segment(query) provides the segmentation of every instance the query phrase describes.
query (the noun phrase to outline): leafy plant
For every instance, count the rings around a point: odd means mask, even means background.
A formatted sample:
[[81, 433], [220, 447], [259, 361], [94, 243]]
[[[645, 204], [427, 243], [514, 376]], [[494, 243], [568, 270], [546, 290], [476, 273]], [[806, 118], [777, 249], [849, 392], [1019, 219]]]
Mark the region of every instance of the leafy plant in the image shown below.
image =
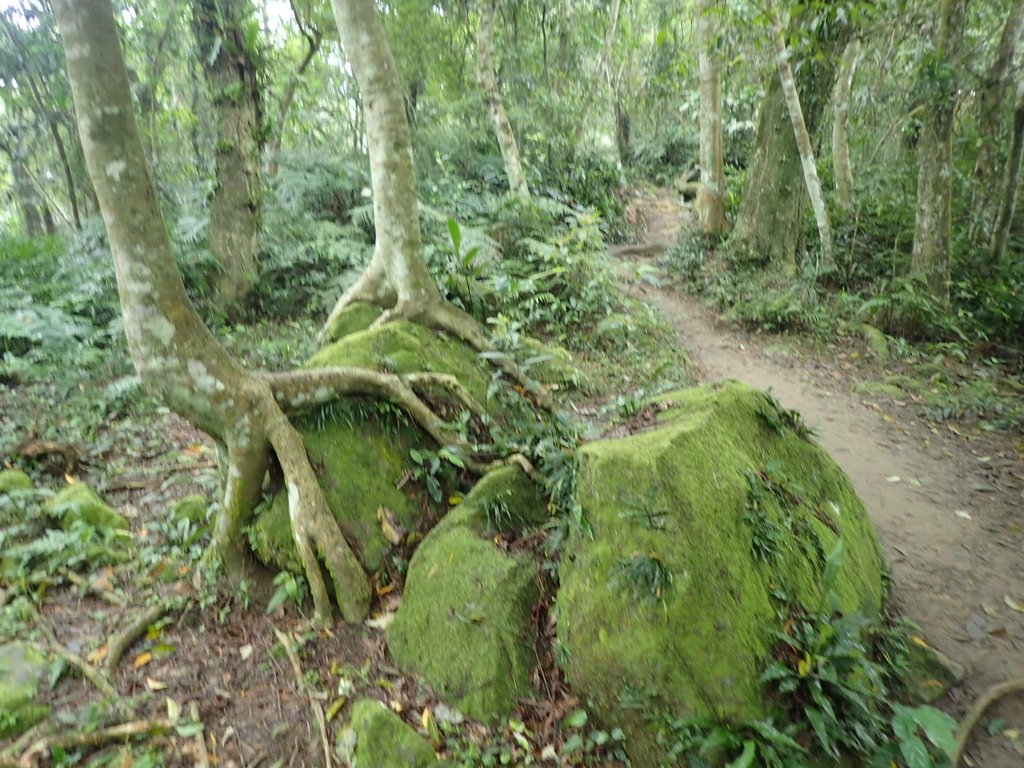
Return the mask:
[[613, 567], [610, 579], [611, 585], [629, 591], [633, 597], [642, 602], [663, 600], [673, 582], [672, 574], [664, 563], [655, 555], [638, 554], [621, 560]]

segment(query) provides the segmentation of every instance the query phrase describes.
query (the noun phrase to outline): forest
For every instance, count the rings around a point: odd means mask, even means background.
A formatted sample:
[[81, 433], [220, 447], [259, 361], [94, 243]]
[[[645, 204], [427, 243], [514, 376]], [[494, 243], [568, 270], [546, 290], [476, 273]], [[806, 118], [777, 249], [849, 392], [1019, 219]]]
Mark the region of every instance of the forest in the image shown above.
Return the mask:
[[0, 0], [0, 766], [350, 767], [615, 766], [642, 768], [1010, 768], [1024, 763], [1024, 204], [1024, 2], [1003, 0]]

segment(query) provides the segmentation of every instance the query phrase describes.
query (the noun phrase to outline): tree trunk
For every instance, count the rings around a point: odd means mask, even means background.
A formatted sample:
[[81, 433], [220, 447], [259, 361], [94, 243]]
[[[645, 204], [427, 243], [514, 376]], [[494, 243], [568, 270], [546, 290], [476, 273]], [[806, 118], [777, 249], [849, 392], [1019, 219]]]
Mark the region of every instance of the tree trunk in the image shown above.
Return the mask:
[[836, 202], [841, 211], [845, 212], [853, 209], [853, 179], [849, 148], [848, 131], [849, 104], [854, 76], [860, 55], [861, 43], [860, 38], [855, 38], [845, 47], [835, 90], [835, 104], [832, 131], [832, 152], [836, 192]]
[[[224, 504], [215, 522], [214, 547], [228, 567], [241, 565], [242, 531], [259, 497], [268, 460], [273, 451], [284, 471], [294, 536], [314, 598], [317, 620], [327, 624], [332, 610], [318, 556], [323, 559], [345, 619], [359, 621], [366, 615], [370, 594], [364, 571], [339, 530], [307, 459], [301, 439], [287, 421], [278, 400], [287, 401], [291, 394], [288, 383], [270, 384], [236, 364], [206, 328], [187, 299], [156, 198], [133, 112], [127, 76], [110, 0], [55, 0], [53, 5], [63, 43], [82, 144], [104, 218], [114, 262], [128, 346], [136, 368], [145, 385], [178, 413], [215, 438], [229, 460]], [[309, 373], [296, 374], [300, 385]]]
[[609, 19], [601, 55], [597, 71], [589, 83], [578, 115], [569, 150], [574, 153], [582, 141], [588, 118], [589, 112], [598, 90], [598, 85], [602, 80], [611, 85], [612, 77], [610, 72], [611, 60], [617, 30], [620, 7], [620, 0], [612, 0], [609, 12]]
[[249, 0], [192, 0], [193, 25], [198, 51], [213, 106], [217, 131], [215, 176], [216, 182], [210, 205], [210, 247], [221, 269], [214, 285], [218, 299], [230, 315], [236, 313], [252, 287], [257, 271], [257, 254], [261, 187], [262, 107], [258, 75], [252, 52], [247, 50], [246, 25], [253, 13]]
[[498, 0], [483, 0], [477, 38], [477, 65], [478, 83], [485, 96], [497, 139], [500, 148], [511, 193], [519, 197], [528, 198], [530, 194], [521, 162], [518, 146], [503, 101], [496, 78], [493, 55], [494, 45], [494, 26]]
[[297, 25], [307, 44], [307, 51], [290, 78], [281, 99], [278, 111], [278, 117], [269, 148], [269, 160], [267, 174], [269, 178], [275, 177], [278, 171], [278, 157], [282, 145], [284, 130], [287, 118], [292, 106], [298, 86], [306, 70], [320, 48], [323, 38], [323, 33], [315, 27], [308, 27], [303, 21], [293, 0], [290, 5]]
[[702, 231], [709, 234], [723, 234], [727, 228], [724, 205], [725, 183], [723, 161], [723, 128], [721, 71], [717, 47], [718, 25], [716, 0], [701, 0], [696, 27], [696, 41], [698, 57], [700, 109], [699, 116], [699, 136], [700, 184], [696, 200], [697, 215]]
[[[758, 255], [769, 263], [795, 270], [797, 249], [802, 236], [804, 211], [806, 202], [801, 160], [780, 77], [774, 75], [769, 81], [761, 107], [753, 158], [747, 176], [747, 182], [731, 241], [733, 247]], [[793, 16], [790, 22], [789, 38], [811, 37], [820, 51], [802, 62], [795, 82], [808, 135], [814, 139], [819, 131], [826, 104], [833, 89], [837, 61], [851, 34], [849, 25], [830, 20], [827, 24], [812, 25], [809, 9]]]
[[790, 53], [783, 36], [783, 29], [777, 15], [771, 9], [771, 3], [766, 0], [766, 6], [771, 17], [771, 33], [776, 55], [776, 63], [788, 112], [800, 158], [806, 192], [811, 202], [819, 235], [823, 266], [830, 267], [834, 265], [832, 234], [829, 217], [817, 171], [811, 138], [807, 129], [797, 89], [789, 62]]
[[999, 191], [1001, 178], [1000, 166], [1002, 162], [1007, 109], [1014, 80], [1014, 64], [1024, 28], [1024, 2], [1011, 3], [1011, 9], [1003, 30], [995, 56], [982, 84], [978, 98], [978, 124], [977, 157], [973, 172], [973, 188], [971, 206], [972, 218], [970, 239], [977, 247], [991, 244], [1001, 208]]
[[9, 158], [11, 166], [14, 196], [20, 210], [25, 235], [30, 239], [44, 234], [42, 207], [46, 204], [39, 199], [24, 160], [18, 147], [14, 147], [9, 153]]
[[1018, 85], [1013, 121], [1010, 155], [1006, 167], [1005, 178], [999, 215], [994, 230], [990, 247], [992, 264], [999, 264], [1005, 256], [1007, 242], [1014, 215], [1021, 180], [1022, 158], [1024, 154], [1024, 77], [1022, 77]]
[[623, 166], [631, 165], [633, 159], [631, 139], [631, 119], [628, 111], [619, 94], [615, 94], [614, 109], [616, 132], [616, 145], [620, 161]]
[[915, 230], [911, 261], [911, 274], [923, 277], [934, 296], [942, 301], [948, 300], [951, 221], [952, 144], [957, 93], [957, 78], [953, 65], [953, 52], [958, 51], [963, 39], [963, 29], [967, 0], [942, 0], [939, 11], [938, 27], [934, 38], [932, 63], [922, 75], [928, 95], [923, 114], [921, 134], [917, 147], [919, 171], [918, 175]]

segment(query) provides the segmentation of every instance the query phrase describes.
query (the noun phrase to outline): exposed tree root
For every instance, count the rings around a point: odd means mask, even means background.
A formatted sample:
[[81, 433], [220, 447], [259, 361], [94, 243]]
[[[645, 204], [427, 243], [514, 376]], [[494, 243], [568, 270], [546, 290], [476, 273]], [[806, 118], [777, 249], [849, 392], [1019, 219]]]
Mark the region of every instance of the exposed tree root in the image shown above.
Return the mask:
[[331, 622], [332, 606], [318, 557], [322, 559], [334, 586], [335, 597], [344, 619], [352, 623], [363, 621], [368, 612], [371, 595], [369, 580], [361, 564], [339, 528], [308, 459], [302, 438], [281, 410], [275, 407], [275, 412], [267, 417], [266, 436], [276, 454], [283, 472], [287, 489], [290, 521], [294, 539], [313, 596], [316, 625], [329, 626]]
[[958, 730], [952, 760], [953, 768], [959, 766], [968, 742], [971, 733], [987, 708], [1003, 697], [1016, 692], [1024, 692], [1024, 678], [1017, 678], [1006, 682], [992, 686], [981, 694], [964, 717]]
[[176, 610], [186, 602], [187, 598], [178, 596], [162, 600], [149, 608], [138, 616], [120, 632], [109, 637], [107, 643], [107, 654], [104, 664], [104, 671], [108, 677], [112, 678], [116, 673], [116, 668], [124, 654], [133, 643], [147, 631], [149, 626], [166, 614]]
[[22, 768], [31, 768], [42, 764], [42, 760], [50, 755], [54, 749], [66, 749], [83, 746], [95, 747], [111, 742], [126, 740], [132, 737], [173, 730], [177, 723], [173, 720], [162, 718], [157, 719], [133, 721], [89, 732], [67, 733], [40, 738], [27, 749], [14, 764]]
[[298, 656], [292, 647], [292, 638], [274, 627], [273, 631], [289, 660], [298, 688], [307, 694], [309, 701], [311, 713], [320, 733], [321, 744], [324, 752], [324, 768], [331, 768], [334, 763], [327, 733], [327, 723], [325, 714], [323, 709], [304, 677]]

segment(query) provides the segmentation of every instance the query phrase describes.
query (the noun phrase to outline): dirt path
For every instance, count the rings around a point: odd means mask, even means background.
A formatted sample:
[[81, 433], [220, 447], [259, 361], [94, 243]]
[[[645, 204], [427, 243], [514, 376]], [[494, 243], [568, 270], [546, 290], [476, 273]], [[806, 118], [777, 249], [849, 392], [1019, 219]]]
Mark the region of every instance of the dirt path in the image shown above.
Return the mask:
[[[921, 421], [913, 403], [873, 402], [850, 392], [850, 381], [836, 360], [801, 353], [774, 337], [747, 334], [721, 323], [699, 300], [666, 287], [652, 287], [648, 281], [632, 281], [632, 294], [656, 306], [676, 330], [680, 346], [689, 352], [703, 380], [731, 378], [772, 391], [784, 406], [800, 411], [817, 433], [817, 440], [848, 473], [878, 528], [894, 579], [894, 595], [903, 613], [920, 627], [927, 641], [967, 668], [966, 680], [943, 704], [955, 717], [962, 714], [976, 694], [988, 686], [1024, 674], [1024, 468], [1008, 440], [995, 436], [956, 434]], [[976, 731], [966, 764], [989, 768], [1024, 767], [1024, 702], [1018, 698], [993, 708]], [[613, 249], [627, 280], [638, 263], [653, 264], [652, 256], [675, 239], [681, 222], [689, 216], [668, 192], [639, 204], [648, 226], [645, 245]], [[991, 736], [983, 726], [999, 716], [1007, 725]]]

